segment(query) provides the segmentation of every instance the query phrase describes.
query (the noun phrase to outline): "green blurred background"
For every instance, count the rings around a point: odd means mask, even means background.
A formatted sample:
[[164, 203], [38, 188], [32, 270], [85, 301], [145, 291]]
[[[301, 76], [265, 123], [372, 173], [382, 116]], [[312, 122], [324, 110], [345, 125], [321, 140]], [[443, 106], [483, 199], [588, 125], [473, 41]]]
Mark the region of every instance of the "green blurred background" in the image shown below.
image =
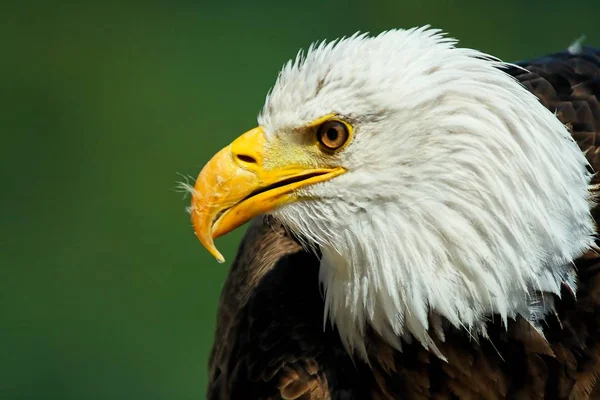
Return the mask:
[[[181, 174], [195, 176], [211, 155], [237, 135], [254, 126], [257, 112], [282, 63], [313, 41], [350, 34], [357, 30], [376, 32], [395, 27], [408, 27], [429, 23], [460, 39], [463, 46], [474, 47], [511, 61], [563, 49], [584, 33], [589, 44], [600, 46], [600, 1], [348, 1], [325, 2], [305, 0], [291, 3], [271, 1], [245, 2], [152, 1], [141, 4], [24, 2], [0, 7], [0, 166], [3, 193], [0, 200], [0, 399], [204, 399], [209, 351], [212, 344], [218, 298], [228, 267], [216, 263], [195, 239], [184, 207], [189, 201], [174, 189]], [[243, 229], [217, 241], [220, 249], [231, 261]]]

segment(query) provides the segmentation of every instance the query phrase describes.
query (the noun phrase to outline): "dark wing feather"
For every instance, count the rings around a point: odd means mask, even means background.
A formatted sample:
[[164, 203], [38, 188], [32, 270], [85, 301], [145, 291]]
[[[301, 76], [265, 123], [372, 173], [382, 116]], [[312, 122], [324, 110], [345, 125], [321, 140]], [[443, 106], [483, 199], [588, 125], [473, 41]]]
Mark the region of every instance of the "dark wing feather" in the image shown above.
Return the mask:
[[[550, 110], [556, 112], [558, 118], [569, 127], [573, 137], [585, 153], [592, 169], [596, 174], [592, 180], [593, 185], [600, 183], [600, 91], [600, 50], [582, 46], [581, 51], [573, 52], [568, 51], [518, 64], [526, 68], [529, 72], [513, 70], [513, 75], [525, 85]], [[563, 296], [565, 300], [558, 303], [558, 310], [561, 326], [550, 329], [546, 335], [553, 345], [557, 361], [562, 363], [560, 371], [555, 373], [555, 378], [559, 383], [558, 388], [565, 397], [569, 394], [575, 398], [583, 398], [593, 391], [593, 398], [600, 398], [600, 385], [596, 385], [600, 370], [600, 259], [596, 253], [591, 252], [577, 261], [579, 287], [576, 301], [570, 294]], [[597, 206], [593, 213], [597, 223], [600, 216], [600, 210]]]
[[318, 281], [319, 262], [317, 256], [303, 251], [297, 241], [278, 224], [270, 220], [261, 218], [254, 221], [241, 244], [237, 257], [233, 264], [221, 298], [215, 344], [210, 362], [210, 381], [208, 392], [208, 399], [300, 399], [305, 400], [328, 399], [365, 399], [355, 384], [363, 382], [347, 354], [342, 350], [337, 333], [329, 329], [323, 330], [323, 304]]
[[508, 71], [514, 76], [534, 94], [538, 97], [547, 108], [556, 113], [558, 118], [571, 129], [572, 135], [585, 153], [594, 171], [600, 171], [600, 158], [599, 154], [600, 132], [600, 50], [586, 47], [582, 47], [580, 52], [576, 54], [567, 51], [529, 61], [517, 63], [529, 71], [512, 68]]
[[[600, 313], [600, 257], [592, 251], [576, 261], [579, 284], [577, 299], [565, 288], [560, 299], [556, 298], [556, 314], [545, 321], [544, 337], [522, 317], [504, 327], [494, 317], [488, 326], [489, 338], [475, 341], [462, 331], [447, 327], [444, 341], [438, 340], [437, 346], [449, 361], [444, 362], [417, 344], [405, 344], [402, 353], [390, 348], [372, 331], [368, 336], [367, 348], [371, 358], [369, 365], [346, 355], [336, 329], [323, 329], [323, 302], [319, 288], [317, 257], [302, 250], [297, 241], [272, 220], [256, 220], [244, 238], [222, 293], [215, 343], [211, 357], [208, 396], [210, 400], [251, 399], [471, 399], [589, 399], [600, 399]], [[524, 85], [569, 128], [595, 171], [600, 170], [600, 51], [584, 47], [579, 54], [564, 52], [517, 64], [527, 70], [511, 67], [506, 70]], [[592, 183], [600, 183], [598, 174]]]

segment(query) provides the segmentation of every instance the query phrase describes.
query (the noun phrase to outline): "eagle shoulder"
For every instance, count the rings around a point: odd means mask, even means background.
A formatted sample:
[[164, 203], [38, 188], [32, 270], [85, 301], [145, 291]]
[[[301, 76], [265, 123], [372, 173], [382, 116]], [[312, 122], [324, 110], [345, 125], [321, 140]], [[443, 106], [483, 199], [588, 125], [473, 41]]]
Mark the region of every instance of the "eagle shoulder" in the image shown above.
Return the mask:
[[[583, 151], [595, 172], [600, 171], [600, 98], [600, 50], [589, 47], [581, 47], [578, 52], [566, 51], [527, 61], [523, 61], [516, 63], [525, 70], [512, 67], [507, 72], [512, 75], [518, 80], [531, 92], [538, 97], [542, 104], [551, 111], [556, 113], [559, 120], [569, 128], [573, 137]], [[592, 183], [598, 183], [600, 178], [596, 176]]]
[[[208, 399], [295, 399], [309, 400], [332, 399], [357, 399], [355, 390], [346, 390], [345, 386], [360, 382], [351, 360], [338, 343], [338, 335], [329, 328], [323, 329], [323, 304], [318, 281], [319, 260], [316, 255], [304, 251], [297, 241], [279, 224], [268, 218], [259, 218], [252, 223], [241, 244], [223, 290], [219, 308], [215, 342], [210, 360]], [[326, 365], [334, 365], [335, 369], [327, 370]]]

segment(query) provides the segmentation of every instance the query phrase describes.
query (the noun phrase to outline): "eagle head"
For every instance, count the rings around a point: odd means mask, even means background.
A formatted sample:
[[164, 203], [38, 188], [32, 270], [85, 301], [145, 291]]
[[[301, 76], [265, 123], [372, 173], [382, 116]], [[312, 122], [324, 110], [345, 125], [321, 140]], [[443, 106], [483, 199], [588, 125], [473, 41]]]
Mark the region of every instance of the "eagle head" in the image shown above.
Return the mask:
[[484, 335], [486, 321], [496, 313], [504, 322], [520, 314], [534, 324], [553, 306], [543, 293], [559, 294], [562, 284], [576, 290], [572, 261], [593, 246], [594, 223], [590, 213], [589, 174], [586, 159], [562, 123], [517, 81], [503, 71], [507, 64], [475, 50], [455, 47], [456, 41], [426, 27], [407, 30], [392, 30], [373, 37], [359, 34], [337, 41], [312, 46], [283, 67], [258, 119], [258, 127], [248, 131], [214, 156], [200, 173], [192, 193], [191, 216], [197, 237], [218, 260], [224, 260], [212, 241], [260, 214], [271, 214], [301, 239], [308, 249], [320, 249], [320, 279], [325, 291], [325, 318], [336, 326], [347, 349], [365, 356], [364, 337], [368, 326], [395, 347], [413, 338], [435, 351], [432, 332], [443, 336], [443, 323]]

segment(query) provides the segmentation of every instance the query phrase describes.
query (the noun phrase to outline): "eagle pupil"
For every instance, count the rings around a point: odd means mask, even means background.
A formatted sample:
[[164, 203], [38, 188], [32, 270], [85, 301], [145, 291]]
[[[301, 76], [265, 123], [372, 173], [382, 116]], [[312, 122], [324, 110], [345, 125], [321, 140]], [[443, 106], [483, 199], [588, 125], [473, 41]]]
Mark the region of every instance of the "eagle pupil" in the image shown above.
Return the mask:
[[332, 127], [333, 128], [328, 129], [327, 132], [327, 137], [329, 141], [335, 142], [338, 138], [338, 130]]

